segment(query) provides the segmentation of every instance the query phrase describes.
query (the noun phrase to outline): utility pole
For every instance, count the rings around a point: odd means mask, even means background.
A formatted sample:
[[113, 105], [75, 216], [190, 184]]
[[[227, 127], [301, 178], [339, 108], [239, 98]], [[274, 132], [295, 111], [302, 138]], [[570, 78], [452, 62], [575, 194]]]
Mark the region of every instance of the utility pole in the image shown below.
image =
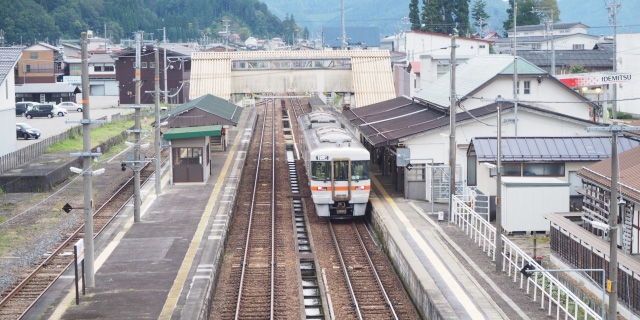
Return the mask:
[[5, 33], [3, 29], [0, 29], [0, 47], [4, 47], [5, 45]]
[[344, 0], [341, 0], [341, 35], [342, 33], [341, 40], [341, 49], [344, 50], [346, 49], [346, 35], [345, 24], [344, 5]]
[[514, 7], [513, 14], [514, 24], [513, 22], [514, 28], [513, 53], [514, 60], [513, 79], [514, 118], [514, 136], [518, 137], [518, 82], [517, 67], [518, 63], [517, 48], [517, 8], [518, 10], [517, 4], [518, 0], [514, 0]]
[[496, 184], [496, 234], [495, 245], [496, 273], [501, 273], [503, 268], [502, 263], [502, 241], [501, 208], [502, 192], [501, 187], [502, 169], [501, 156], [502, 158], [501, 145], [501, 133], [502, 115], [501, 115], [504, 99], [499, 95], [496, 100], [497, 104], [497, 145]]
[[544, 22], [546, 31], [545, 38], [550, 35], [551, 47], [551, 75], [555, 76], [556, 72], [555, 46], [554, 29], [554, 11], [550, 8], [542, 8], [544, 9], [535, 8], [532, 12], [536, 13], [540, 13], [544, 14], [543, 22]]
[[161, 190], [161, 149], [160, 128], [161, 130], [160, 117], [160, 88], [159, 69], [160, 71], [159, 57], [158, 42], [156, 39], [156, 44], [154, 48], [155, 60], [155, 75], [154, 79], [155, 85], [155, 139], [154, 139], [156, 163], [155, 174], [156, 202], [159, 203], [159, 198]]
[[484, 18], [480, 18], [477, 23], [477, 25], [480, 29], [480, 38], [482, 39], [484, 35]]
[[230, 20], [225, 18], [226, 19], [222, 19], [222, 21], [224, 24], [225, 29], [224, 33], [225, 41], [225, 52], [228, 52], [228, 48], [229, 30], [229, 24]]
[[[609, 214], [609, 239], [610, 243], [609, 280], [611, 283], [611, 290], [609, 294], [609, 306], [607, 319], [617, 319], [618, 281], [617, 237], [618, 227], [618, 214], [619, 206], [624, 204], [623, 200], [618, 194], [618, 175], [619, 175], [617, 146], [618, 134], [625, 131], [635, 131], [640, 130], [640, 127], [634, 127], [618, 125], [611, 125], [608, 127], [588, 127], [586, 131], [608, 131], [612, 133], [611, 170], [611, 185], [610, 192], [611, 196]], [[625, 214], [622, 210], [620, 214]]]
[[[606, 5], [609, 12], [610, 18], [610, 22], [613, 27], [613, 49], [614, 53], [613, 62], [613, 72], [617, 74], [617, 14], [621, 5], [621, 3], [616, 0], [610, 2], [606, 2]], [[613, 83], [613, 90], [612, 113], [612, 119], [617, 119], [617, 84]], [[607, 99], [607, 97], [604, 98]]]
[[140, 32], [135, 34], [136, 46], [136, 51], [135, 74], [136, 83], [135, 92], [135, 123], [134, 132], [135, 136], [133, 168], [134, 174], [134, 222], [141, 222], [140, 211], [141, 200], [140, 197], [140, 170], [141, 164], [139, 163], [140, 145], [140, 135], [141, 129], [140, 120], [141, 110], [140, 112], [141, 94], [141, 56], [142, 36]]
[[93, 202], [92, 193], [91, 150], [90, 121], [89, 88], [87, 35], [86, 31], [81, 33], [82, 49], [82, 89], [83, 117], [82, 121], [83, 125], [83, 170], [84, 192], [85, 236], [85, 259], [86, 277], [85, 282], [87, 287], [91, 288], [95, 287], [94, 252], [93, 229]]
[[163, 49], [164, 57], [163, 68], [164, 92], [165, 90], [164, 99], [164, 103], [168, 105], [168, 98], [167, 77], [167, 72], [168, 70], [167, 61], [166, 42], [167, 44], [166, 33], [166, 27], [163, 27], [163, 44], [165, 45]]
[[456, 121], [457, 101], [455, 88], [456, 84], [456, 36], [454, 33], [451, 38], [451, 52], [450, 95], [450, 123], [449, 146], [449, 153], [450, 157], [449, 161], [450, 171], [450, 180], [449, 187], [450, 191], [449, 200], [449, 222], [452, 218], [453, 200], [456, 189], [456, 171], [455, 173], [456, 165]]

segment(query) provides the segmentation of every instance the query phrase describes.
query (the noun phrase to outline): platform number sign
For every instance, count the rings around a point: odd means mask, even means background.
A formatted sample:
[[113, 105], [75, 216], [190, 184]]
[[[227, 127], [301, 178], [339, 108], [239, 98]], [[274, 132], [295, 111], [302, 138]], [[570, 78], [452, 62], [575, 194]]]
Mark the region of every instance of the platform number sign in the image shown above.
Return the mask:
[[85, 295], [85, 291], [86, 285], [85, 287], [84, 266], [84, 259], [85, 249], [83, 239], [79, 239], [74, 245], [75, 271], [75, 278], [76, 300], [76, 305], [80, 304], [79, 303], [79, 287], [78, 283], [79, 278], [78, 267], [81, 266], [81, 274], [82, 280], [83, 290], [82, 294]]

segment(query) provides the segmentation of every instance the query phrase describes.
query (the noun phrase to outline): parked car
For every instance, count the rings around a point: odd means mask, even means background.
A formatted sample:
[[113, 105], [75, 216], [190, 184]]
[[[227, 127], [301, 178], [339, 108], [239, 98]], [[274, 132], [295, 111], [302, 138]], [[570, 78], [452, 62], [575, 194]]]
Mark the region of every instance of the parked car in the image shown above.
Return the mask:
[[16, 116], [25, 116], [23, 115], [27, 112], [26, 111], [30, 110], [35, 103], [33, 102], [17, 102], [15, 105], [16, 112]]
[[22, 138], [26, 140], [33, 138], [37, 139], [41, 136], [41, 132], [38, 130], [25, 123], [16, 123], [16, 129], [17, 139]]
[[61, 102], [56, 106], [64, 108], [68, 110], [75, 110], [79, 112], [82, 112], [82, 105], [79, 105], [73, 102]]
[[36, 104], [29, 110], [25, 113], [25, 117], [29, 119], [33, 118], [34, 117], [44, 117], [53, 118], [54, 114], [54, 110], [53, 112], [54, 107], [53, 105], [45, 104]]
[[53, 106], [53, 110], [54, 114], [56, 114], [61, 117], [66, 115], [68, 112], [66, 108], [60, 107], [56, 105], [57, 106]]

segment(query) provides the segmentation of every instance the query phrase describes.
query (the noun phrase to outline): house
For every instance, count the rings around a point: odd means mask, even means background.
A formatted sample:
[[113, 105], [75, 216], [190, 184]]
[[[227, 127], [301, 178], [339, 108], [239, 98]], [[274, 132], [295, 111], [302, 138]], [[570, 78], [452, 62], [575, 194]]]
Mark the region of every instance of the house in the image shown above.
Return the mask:
[[[393, 99], [370, 105], [351, 109], [343, 112], [372, 154], [372, 161], [381, 166], [383, 174], [391, 174], [397, 190], [404, 190], [407, 198], [423, 199], [427, 197], [428, 176], [427, 164], [447, 166], [449, 162], [449, 130], [450, 117], [448, 109], [404, 96]], [[542, 137], [567, 136], [590, 136], [585, 127], [599, 124], [586, 119], [579, 118], [534, 106], [520, 103], [518, 107], [519, 136]], [[462, 186], [468, 183], [467, 170], [467, 150], [472, 139], [476, 137], [496, 135], [497, 109], [496, 102], [474, 109], [466, 109], [456, 114], [456, 144], [457, 182]], [[409, 148], [413, 167], [410, 171], [396, 167], [395, 156], [398, 148]], [[503, 103], [502, 119], [514, 118], [514, 105], [510, 103]], [[503, 134], [510, 135], [514, 132], [514, 122], [504, 122], [503, 127]]]
[[[345, 27], [346, 37], [346, 50], [352, 50], [356, 49], [363, 50], [378, 50], [380, 46], [380, 35], [378, 27]], [[342, 50], [342, 27], [322, 27], [321, 32], [323, 36], [323, 47], [327, 50]]]
[[[605, 44], [600, 43], [592, 49], [578, 50], [555, 50], [556, 75], [570, 74], [573, 66], [581, 66], [588, 72], [592, 72], [613, 71], [613, 65], [612, 61], [613, 53], [613, 45]], [[517, 53], [519, 57], [523, 58], [550, 73], [552, 62], [552, 54], [550, 50], [518, 50]]]
[[[506, 55], [486, 55], [474, 57], [459, 65], [456, 71], [456, 91], [460, 111], [475, 109], [492, 103], [499, 95], [506, 99], [513, 99], [513, 85], [514, 57]], [[587, 120], [594, 119], [594, 110], [597, 111], [598, 105], [573, 90], [543, 70], [524, 59], [518, 59], [518, 98], [521, 103], [578, 118]], [[448, 109], [450, 105], [450, 76], [447, 74], [435, 80], [431, 85], [422, 88], [414, 97], [438, 108]], [[424, 77], [423, 71], [420, 78]]]
[[68, 83], [60, 82], [58, 83], [39, 83], [16, 85], [15, 88], [15, 98], [17, 102], [22, 101], [30, 101], [40, 103], [48, 103], [57, 104], [63, 102], [76, 102], [76, 94], [81, 92], [79, 86]]
[[115, 60], [108, 54], [93, 54], [88, 61], [88, 66], [90, 86], [90, 96], [117, 96], [119, 93], [118, 83], [116, 77]]
[[63, 58], [60, 48], [48, 44], [43, 42], [39, 42], [27, 47], [23, 50], [22, 55], [18, 63], [18, 77], [17, 84], [36, 83], [53, 83], [62, 81], [62, 77], [65, 73]]
[[409, 88], [408, 96], [414, 96], [415, 93], [420, 90], [421, 86], [420, 75], [420, 61], [413, 61], [415, 62], [410, 62], [407, 68], [407, 72], [409, 75], [409, 82], [408, 86], [404, 86]]
[[[582, 179], [576, 174], [583, 167], [611, 157], [611, 138], [609, 134], [598, 136], [570, 136], [502, 137], [502, 157], [503, 177], [553, 177], [571, 184], [569, 195], [574, 208], [582, 208], [582, 196], [579, 192], [583, 187]], [[472, 138], [467, 151], [466, 171], [467, 185], [475, 187], [485, 195], [492, 197], [496, 195], [495, 166], [497, 162], [497, 137], [476, 137]], [[640, 145], [638, 140], [620, 137], [618, 152], [624, 152]]]
[[171, 110], [170, 114], [161, 118], [161, 122], [167, 122], [166, 126], [171, 128], [180, 127], [185, 127], [209, 125], [222, 125], [226, 127], [237, 125], [239, 119], [242, 113], [243, 108], [231, 103], [226, 100], [210, 94], [206, 94], [188, 102]]
[[[425, 55], [450, 56], [451, 35], [421, 31], [407, 31], [399, 34], [386, 37], [380, 41], [380, 50], [386, 50], [404, 52], [408, 54], [410, 61], [414, 61], [419, 60], [421, 55]], [[462, 37], [456, 37], [456, 55], [462, 57], [471, 57], [490, 54], [490, 46], [492, 41]]]
[[17, 150], [17, 145], [15, 137], [14, 127], [16, 122], [15, 109], [15, 76], [14, 69], [22, 53], [22, 48], [10, 47], [0, 47], [0, 136], [4, 137], [3, 141], [0, 145], [0, 156], [13, 152]]
[[[162, 91], [168, 91], [169, 99], [169, 103], [177, 104], [188, 102], [189, 81], [191, 69], [191, 54], [194, 50], [183, 46], [171, 44], [162, 44], [160, 51], [160, 87]], [[115, 63], [116, 77], [119, 87], [119, 100], [120, 104], [135, 104], [135, 48], [127, 48], [120, 53], [113, 56]], [[153, 52], [153, 46], [148, 45], [143, 48], [141, 58], [141, 80], [142, 84], [140, 100], [142, 104], [150, 104], [154, 103], [154, 98], [152, 94], [147, 92], [154, 91], [155, 63]], [[167, 79], [167, 88], [164, 88], [164, 80], [165, 74]], [[164, 52], [166, 48], [166, 63], [164, 60]]]
[[637, 43], [640, 43], [640, 33], [623, 33], [616, 36], [618, 54], [617, 59], [617, 73], [628, 74], [633, 75], [628, 82], [617, 84], [617, 99], [623, 101], [619, 101], [617, 106], [619, 111], [629, 113], [640, 117], [640, 108], [638, 105], [638, 101], [634, 99], [640, 96], [640, 79], [636, 76], [638, 73], [638, 58], [640, 55], [640, 48]]
[[[599, 42], [599, 37], [593, 36], [587, 34], [589, 27], [579, 22], [570, 22], [566, 23], [557, 23], [553, 24], [552, 31], [548, 31], [544, 25], [536, 25], [518, 26], [515, 36], [517, 41], [518, 49], [522, 48], [525, 50], [551, 50], [554, 45], [556, 50], [578, 50], [591, 49]], [[506, 54], [511, 53], [514, 34], [514, 29], [507, 30], [508, 38], [494, 39], [494, 50], [498, 53]]]

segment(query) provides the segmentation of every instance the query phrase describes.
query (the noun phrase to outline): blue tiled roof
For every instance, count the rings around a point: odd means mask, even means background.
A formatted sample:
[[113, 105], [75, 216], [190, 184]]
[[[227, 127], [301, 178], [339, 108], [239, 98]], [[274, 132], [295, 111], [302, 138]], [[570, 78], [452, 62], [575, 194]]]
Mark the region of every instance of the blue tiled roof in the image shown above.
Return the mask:
[[[378, 27], [345, 27], [346, 35], [349, 44], [358, 45], [363, 45], [370, 47], [380, 47], [380, 33]], [[341, 41], [338, 39], [342, 37], [342, 31], [341, 27], [323, 27], [322, 29], [324, 33], [324, 45], [327, 47], [341, 47]]]

